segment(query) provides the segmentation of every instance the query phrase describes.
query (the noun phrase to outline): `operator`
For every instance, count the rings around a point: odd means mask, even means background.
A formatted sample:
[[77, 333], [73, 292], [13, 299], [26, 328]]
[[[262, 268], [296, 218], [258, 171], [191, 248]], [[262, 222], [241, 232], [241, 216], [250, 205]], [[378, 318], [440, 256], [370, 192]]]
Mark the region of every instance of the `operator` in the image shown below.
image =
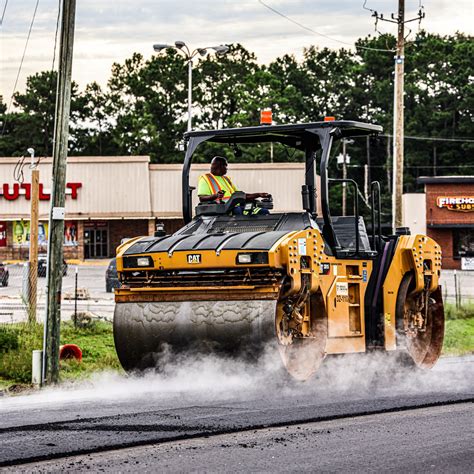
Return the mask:
[[[226, 176], [228, 164], [227, 159], [221, 156], [215, 156], [211, 162], [210, 173], [201, 175], [198, 182], [198, 195], [200, 202], [217, 201], [226, 202], [234, 192], [238, 191], [238, 188], [235, 186], [230, 177]], [[246, 201], [252, 201], [258, 198], [269, 198], [271, 194], [265, 193], [246, 193]], [[270, 212], [266, 209], [255, 207], [252, 214], [266, 215]], [[233, 215], [242, 215], [244, 212], [240, 206], [236, 206], [233, 210]]]

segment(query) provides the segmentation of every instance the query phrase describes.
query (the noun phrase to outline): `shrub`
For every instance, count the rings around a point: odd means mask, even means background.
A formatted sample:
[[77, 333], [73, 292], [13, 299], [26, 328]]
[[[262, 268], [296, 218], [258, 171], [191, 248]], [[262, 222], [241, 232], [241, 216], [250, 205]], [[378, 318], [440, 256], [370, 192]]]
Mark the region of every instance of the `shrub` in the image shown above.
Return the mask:
[[18, 331], [11, 328], [5, 327], [0, 327], [0, 354], [8, 352], [10, 350], [15, 350], [18, 348], [19, 340]]
[[2, 353], [0, 360], [0, 377], [22, 383], [31, 383], [32, 357], [32, 350], [42, 348], [43, 329], [41, 325], [33, 324], [17, 324], [9, 328], [5, 332], [10, 345], [8, 349]]

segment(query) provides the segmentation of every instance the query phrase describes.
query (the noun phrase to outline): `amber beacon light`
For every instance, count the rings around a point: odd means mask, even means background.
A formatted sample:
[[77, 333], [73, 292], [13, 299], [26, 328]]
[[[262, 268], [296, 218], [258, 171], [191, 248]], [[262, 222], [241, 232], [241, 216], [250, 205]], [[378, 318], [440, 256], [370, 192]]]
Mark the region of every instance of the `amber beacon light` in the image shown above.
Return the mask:
[[272, 125], [272, 110], [268, 109], [264, 110], [261, 110], [260, 113], [260, 124], [263, 125]]

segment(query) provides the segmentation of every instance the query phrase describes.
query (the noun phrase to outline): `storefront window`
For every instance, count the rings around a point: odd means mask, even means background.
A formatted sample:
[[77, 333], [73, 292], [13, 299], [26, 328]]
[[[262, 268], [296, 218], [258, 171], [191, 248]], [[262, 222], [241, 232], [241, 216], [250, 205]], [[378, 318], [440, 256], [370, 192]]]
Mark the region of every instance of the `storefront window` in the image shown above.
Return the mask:
[[468, 257], [474, 257], [474, 229], [461, 229], [459, 230], [453, 230], [453, 244], [454, 256], [455, 258]]
[[69, 246], [78, 246], [77, 223], [76, 221], [67, 221], [65, 222], [64, 233], [64, 245]]
[[6, 247], [7, 245], [7, 226], [6, 222], [0, 222], [0, 247]]
[[[29, 246], [30, 236], [30, 221], [13, 221], [13, 234], [14, 242], [13, 242], [15, 246]], [[46, 245], [48, 238], [48, 222], [38, 222], [38, 245]]]
[[[30, 236], [30, 221], [13, 221], [13, 228], [14, 246], [29, 246]], [[78, 246], [77, 224], [77, 221], [66, 221], [64, 228], [64, 245], [69, 246]], [[38, 244], [45, 246], [48, 241], [48, 222], [38, 222]], [[0, 247], [1, 245], [2, 228], [0, 222]], [[5, 237], [6, 239], [6, 232]]]

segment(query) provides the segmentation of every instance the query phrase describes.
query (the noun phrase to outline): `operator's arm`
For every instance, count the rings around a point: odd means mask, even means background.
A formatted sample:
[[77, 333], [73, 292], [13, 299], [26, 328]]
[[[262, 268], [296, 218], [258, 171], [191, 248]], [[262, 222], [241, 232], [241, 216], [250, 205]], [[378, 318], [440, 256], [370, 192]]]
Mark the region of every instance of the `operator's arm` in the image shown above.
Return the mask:
[[224, 191], [222, 190], [219, 191], [219, 192], [215, 194], [205, 195], [198, 195], [200, 202], [205, 202], [214, 201], [218, 199], [222, 199], [224, 195]]
[[[251, 201], [256, 199], [257, 198], [265, 198], [270, 197], [270, 194], [266, 193], [246, 193], [246, 201]], [[237, 187], [233, 182], [229, 176], [225, 176], [228, 182], [232, 188], [232, 192], [236, 192], [240, 190]]]

